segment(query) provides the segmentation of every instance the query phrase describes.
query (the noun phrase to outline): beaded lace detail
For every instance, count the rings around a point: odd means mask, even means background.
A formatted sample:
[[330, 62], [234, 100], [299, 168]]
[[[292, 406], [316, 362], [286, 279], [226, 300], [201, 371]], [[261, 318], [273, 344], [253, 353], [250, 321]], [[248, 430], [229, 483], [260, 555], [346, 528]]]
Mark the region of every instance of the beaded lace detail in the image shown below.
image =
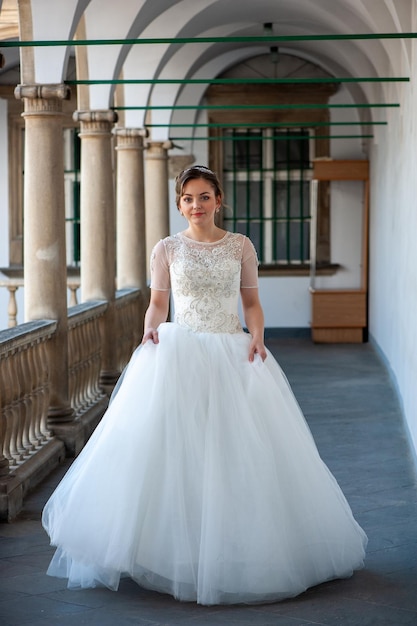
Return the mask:
[[187, 327], [196, 332], [227, 333], [236, 333], [243, 332], [237, 312], [240, 287], [241, 262], [244, 239], [243, 235], [228, 232], [220, 241], [212, 243], [197, 242], [179, 234], [166, 238], [164, 242], [170, 268], [171, 284], [174, 298], [176, 323]]

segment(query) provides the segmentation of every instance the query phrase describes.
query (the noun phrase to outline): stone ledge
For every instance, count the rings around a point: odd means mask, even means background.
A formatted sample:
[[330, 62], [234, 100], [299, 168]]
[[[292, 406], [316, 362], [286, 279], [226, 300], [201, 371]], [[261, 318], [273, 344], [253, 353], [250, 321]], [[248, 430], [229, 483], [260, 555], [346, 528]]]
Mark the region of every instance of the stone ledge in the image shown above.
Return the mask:
[[65, 445], [66, 457], [76, 457], [81, 451], [101, 419], [108, 405], [108, 397], [104, 396], [91, 408], [71, 422], [65, 422], [61, 424], [51, 424], [50, 428], [54, 435]]
[[74, 421], [53, 426], [51, 430], [54, 436], [40, 449], [18, 467], [14, 469], [6, 476], [0, 478], [0, 521], [12, 522], [23, 508], [24, 499], [28, 492], [32, 490], [58, 466], [67, 457], [74, 457], [78, 455], [100, 421], [108, 405], [108, 397], [104, 396], [92, 407]]
[[8, 476], [1, 478], [0, 483], [0, 520], [10, 522], [16, 517], [23, 507], [24, 498], [28, 492], [32, 490], [56, 467], [62, 462], [65, 457], [65, 447], [63, 442], [54, 437], [17, 468], [12, 470]]

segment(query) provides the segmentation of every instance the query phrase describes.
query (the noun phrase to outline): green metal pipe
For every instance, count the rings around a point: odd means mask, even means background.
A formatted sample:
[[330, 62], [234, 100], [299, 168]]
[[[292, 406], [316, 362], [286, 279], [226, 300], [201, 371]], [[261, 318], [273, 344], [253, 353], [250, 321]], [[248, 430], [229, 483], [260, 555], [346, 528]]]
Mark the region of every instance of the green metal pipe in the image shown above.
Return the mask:
[[270, 110], [303, 109], [317, 109], [340, 108], [381, 108], [400, 107], [400, 103], [367, 103], [353, 104], [349, 103], [345, 104], [340, 103], [336, 104], [323, 103], [313, 104], [304, 103], [300, 104], [289, 104], [268, 104], [208, 105], [154, 105], [132, 106], [116, 106], [111, 108], [116, 111], [123, 110], [215, 110]]
[[387, 125], [387, 121], [380, 121], [376, 122], [368, 121], [362, 122], [358, 121], [340, 122], [322, 121], [318, 122], [304, 121], [298, 122], [275, 122], [245, 123], [198, 123], [194, 124], [190, 123], [145, 124], [146, 128], [163, 128], [167, 127], [174, 128], [227, 128], [231, 127], [236, 128], [242, 127], [243, 128], [273, 128], [306, 127], [348, 126], [354, 126]]
[[108, 84], [112, 85], [127, 84], [186, 84], [217, 84], [221, 85], [240, 84], [253, 84], [257, 85], [274, 84], [306, 84], [351, 83], [367, 82], [371, 83], [388, 82], [410, 82], [410, 77], [344, 77], [290, 78], [287, 77], [283, 78], [209, 78], [187, 79], [99, 79], [67, 80], [64, 83], [71, 86], [82, 85], [101, 85]]
[[404, 33], [362, 33], [340, 34], [302, 35], [278, 35], [250, 36], [200, 37], [129, 38], [119, 39], [61, 40], [3, 41], [0, 46], [6, 48], [25, 47], [45, 47], [122, 45], [176, 44], [199, 43], [272, 43], [304, 41], [327, 41], [405, 39], [412, 39], [417, 38], [417, 33], [412, 32]]
[[[242, 135], [241, 137], [237, 136], [227, 136], [214, 137], [208, 136], [202, 137], [198, 136], [188, 137], [170, 137], [170, 140], [175, 141], [194, 141], [198, 140], [215, 141], [248, 141], [255, 140], [259, 141], [259, 136], [252, 136]], [[360, 135], [336, 135], [322, 136], [324, 135], [317, 136], [317, 139], [369, 139], [375, 136], [372, 134], [362, 134]], [[262, 138], [263, 141], [268, 140], [282, 140], [286, 141], [291, 140], [305, 140], [314, 139], [314, 136], [306, 135], [297, 135], [293, 136], [272, 136], [270, 137], [266, 136]]]

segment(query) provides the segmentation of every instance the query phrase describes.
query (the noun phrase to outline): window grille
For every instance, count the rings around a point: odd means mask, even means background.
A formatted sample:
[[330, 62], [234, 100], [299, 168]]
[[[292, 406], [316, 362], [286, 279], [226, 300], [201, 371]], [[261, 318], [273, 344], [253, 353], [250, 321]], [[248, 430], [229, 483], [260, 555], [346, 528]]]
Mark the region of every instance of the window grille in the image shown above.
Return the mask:
[[305, 265], [309, 263], [310, 221], [309, 192], [311, 176], [310, 140], [307, 129], [240, 128], [225, 130], [223, 159], [224, 167], [223, 176], [227, 208], [224, 215], [224, 228], [247, 235], [253, 242], [257, 250], [261, 264], [275, 266]]
[[79, 266], [80, 260], [80, 140], [77, 128], [68, 128], [64, 130], [64, 169], [65, 199], [66, 233], [67, 266]]

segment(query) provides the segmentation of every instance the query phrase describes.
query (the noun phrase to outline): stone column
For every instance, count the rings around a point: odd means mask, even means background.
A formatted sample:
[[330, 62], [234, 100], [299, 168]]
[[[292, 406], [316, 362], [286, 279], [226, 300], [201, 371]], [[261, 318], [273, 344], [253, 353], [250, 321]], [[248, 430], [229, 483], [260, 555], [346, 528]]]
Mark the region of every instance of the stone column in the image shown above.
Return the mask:
[[174, 146], [170, 140], [163, 142], [149, 142], [146, 157], [145, 195], [146, 217], [146, 240], [148, 271], [149, 275], [149, 259], [152, 248], [159, 240], [169, 235], [169, 201], [168, 178], [168, 150]]
[[49, 346], [50, 366], [50, 402], [48, 418], [52, 424], [73, 420], [73, 412], [69, 400], [68, 377], [67, 306], [67, 285], [65, 235], [65, 220], [62, 101], [69, 98], [70, 92], [66, 85], [46, 85], [20, 85], [16, 87], [15, 97], [24, 100], [25, 138], [24, 189], [24, 276], [25, 298], [25, 320], [53, 319], [58, 321], [56, 333]]
[[117, 285], [119, 289], [136, 287], [140, 289], [143, 295], [147, 296], [146, 263], [145, 200], [144, 183], [143, 138], [147, 136], [147, 131], [143, 129], [132, 129], [117, 127], [112, 130], [117, 138], [117, 194], [116, 198], [117, 214], [116, 242], [117, 274]]
[[80, 210], [81, 234], [81, 267], [80, 272], [82, 301], [103, 300], [109, 302], [102, 327], [102, 354], [101, 381], [104, 387], [111, 388], [118, 376], [115, 326], [115, 214], [111, 133], [113, 125], [117, 120], [117, 114], [111, 110], [93, 111], [86, 110], [74, 112], [74, 120], [80, 122], [81, 154], [81, 187]]

